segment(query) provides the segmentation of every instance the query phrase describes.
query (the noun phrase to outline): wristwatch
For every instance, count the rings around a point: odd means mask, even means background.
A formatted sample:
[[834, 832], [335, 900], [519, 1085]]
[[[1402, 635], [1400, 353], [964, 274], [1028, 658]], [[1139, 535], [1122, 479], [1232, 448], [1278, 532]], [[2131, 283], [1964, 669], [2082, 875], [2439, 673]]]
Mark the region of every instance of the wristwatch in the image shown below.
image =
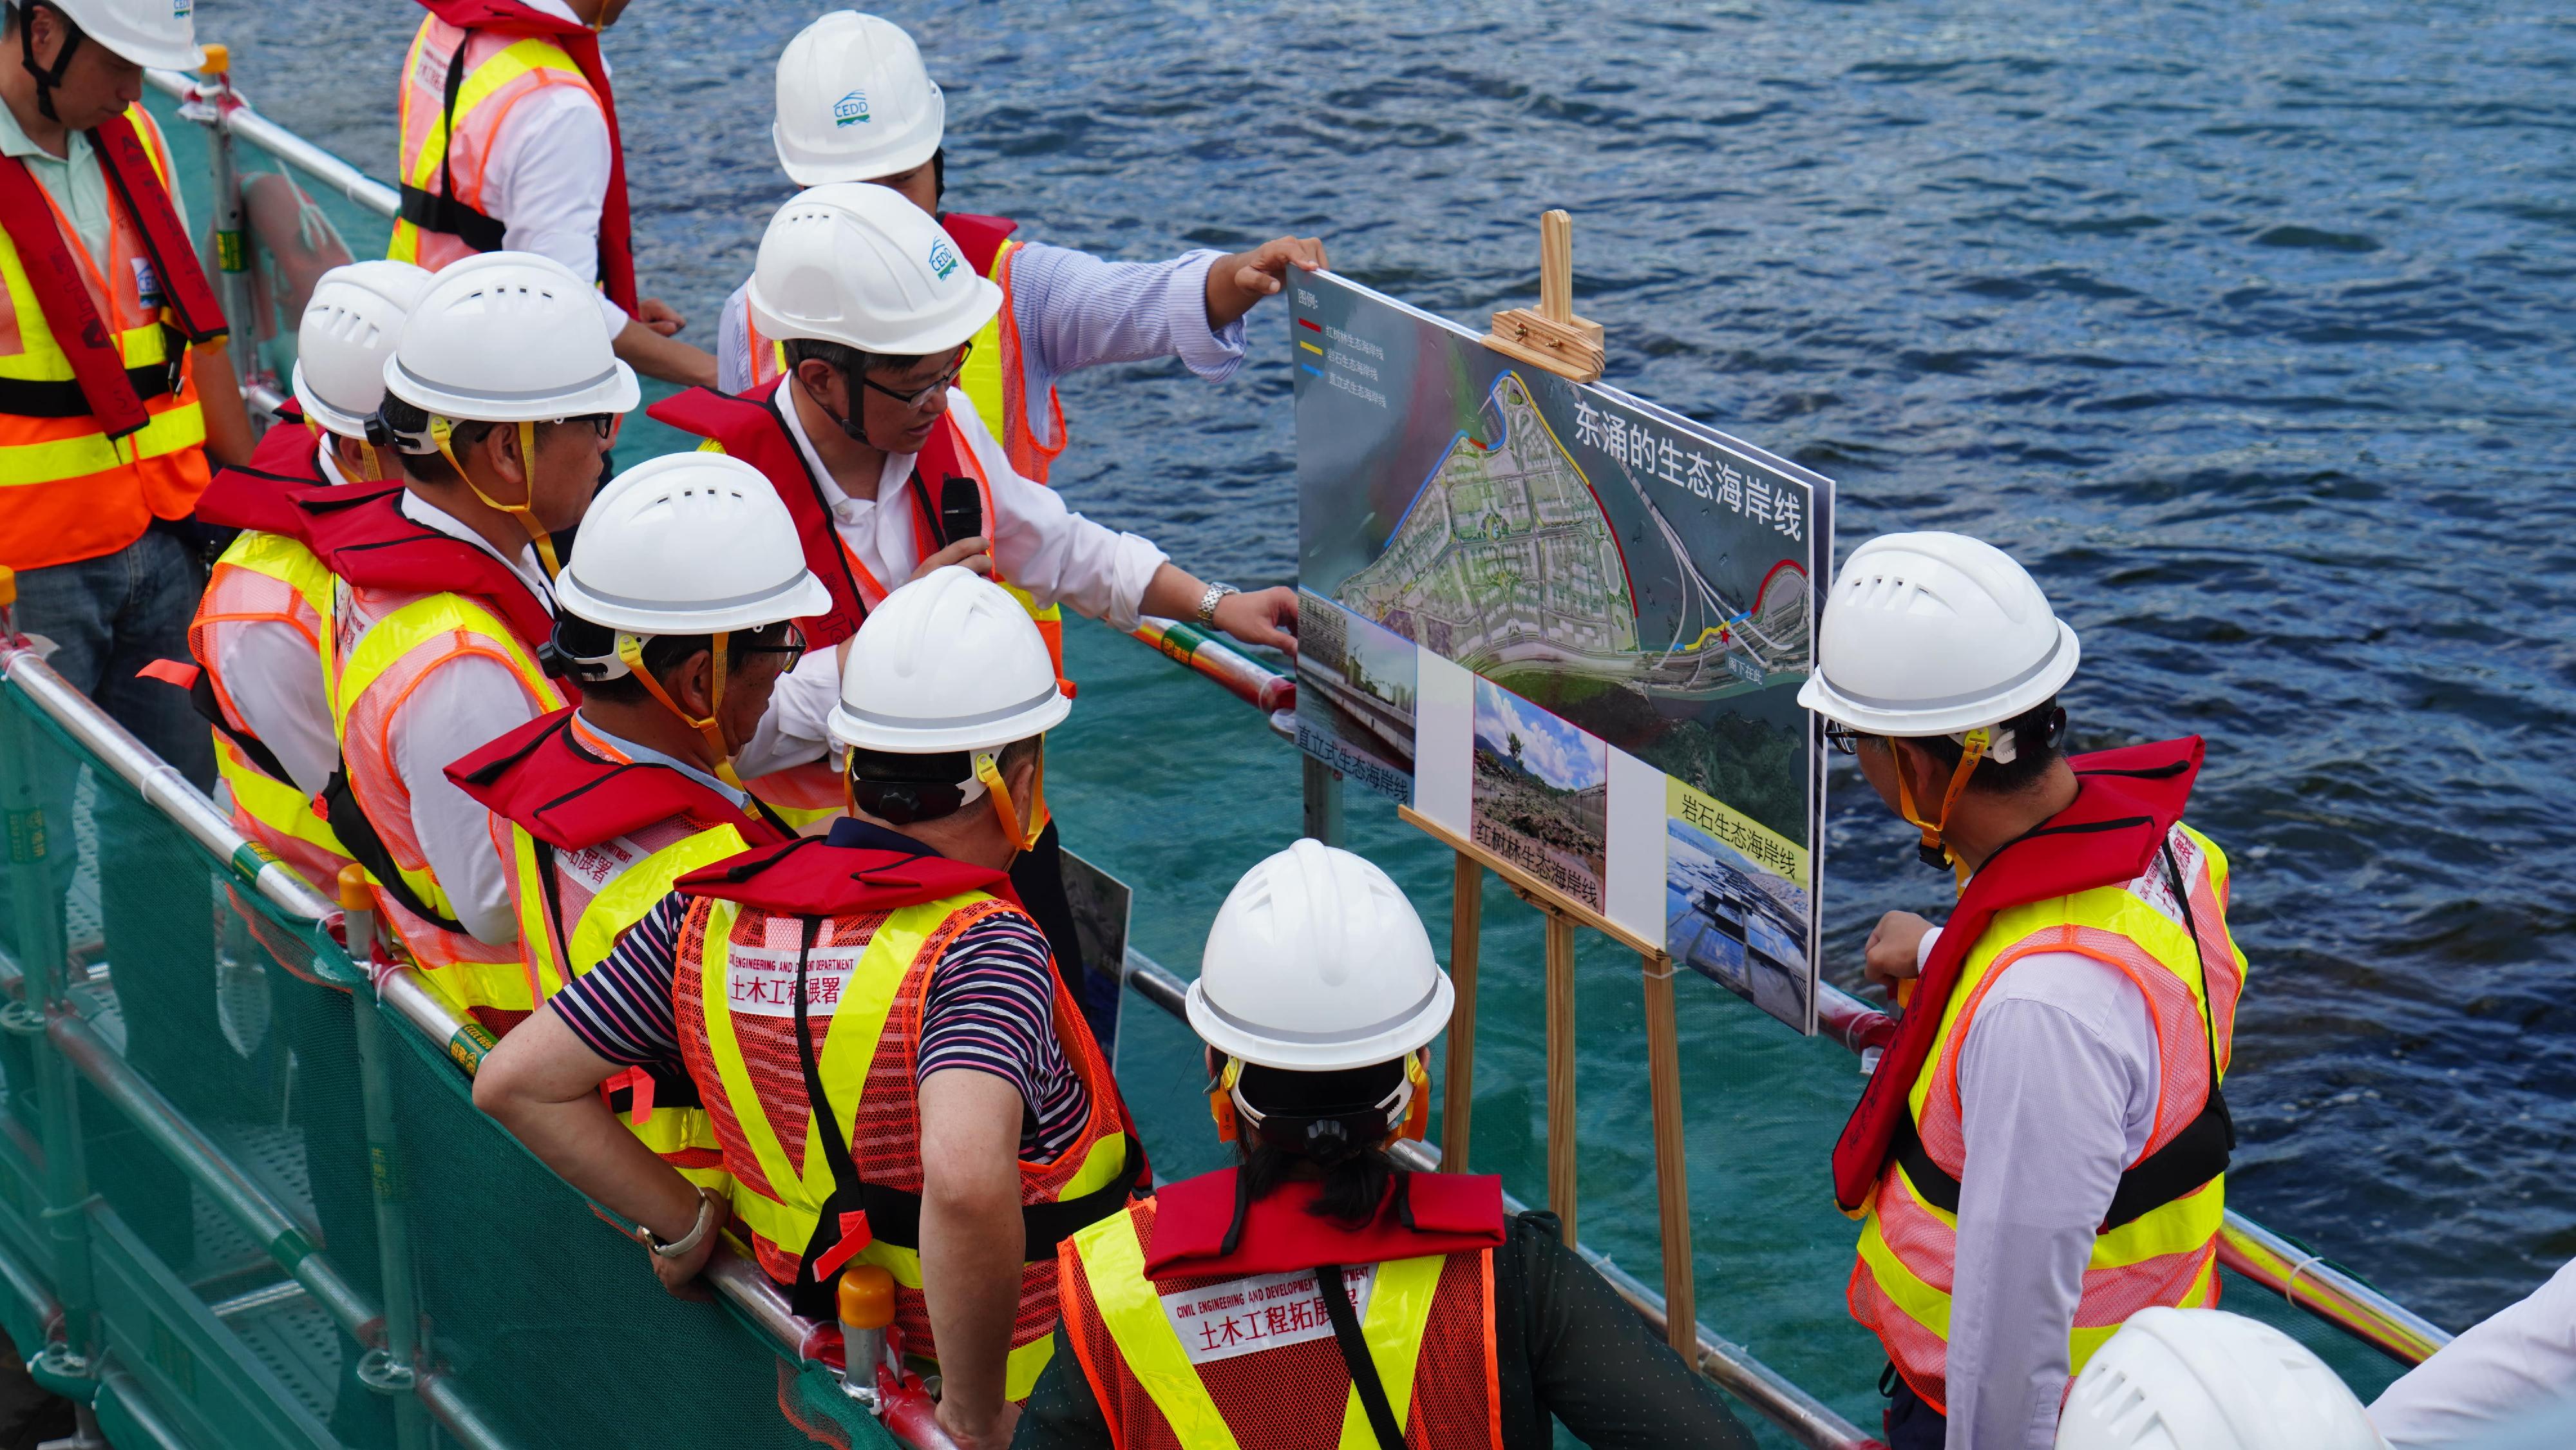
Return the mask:
[[1223, 583], [1211, 583], [1206, 588], [1194, 616], [1197, 623], [1204, 627], [1213, 627], [1216, 609], [1224, 597], [1242, 592], [1235, 586]]
[[717, 1210], [719, 1199], [714, 1192], [702, 1186], [699, 1190], [700, 1204], [698, 1215], [690, 1231], [680, 1239], [665, 1242], [648, 1227], [639, 1226], [646, 1242], [656, 1256], [666, 1259], [679, 1259], [691, 1253], [707, 1235], [718, 1218]]

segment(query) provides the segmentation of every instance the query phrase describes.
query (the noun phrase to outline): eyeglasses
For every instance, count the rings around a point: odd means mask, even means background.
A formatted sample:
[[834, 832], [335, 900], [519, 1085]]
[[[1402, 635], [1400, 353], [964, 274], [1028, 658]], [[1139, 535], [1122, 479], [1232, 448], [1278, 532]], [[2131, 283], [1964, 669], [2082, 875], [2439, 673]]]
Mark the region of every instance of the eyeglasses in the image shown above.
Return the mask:
[[779, 654], [787, 656], [792, 660], [802, 657], [808, 651], [808, 642], [800, 626], [791, 622], [784, 625], [785, 637], [776, 643], [753, 640], [743, 642], [733, 647], [747, 655]]
[[623, 416], [617, 413], [596, 413], [552, 420], [556, 423], [568, 425], [586, 425], [603, 441], [614, 437]]
[[1856, 755], [1858, 742], [1862, 737], [1860, 732], [1848, 726], [1829, 722], [1825, 727], [1824, 733], [1826, 741], [1831, 748], [1844, 755]]
[[904, 393], [884, 386], [862, 375], [860, 381], [864, 387], [888, 397], [908, 410], [918, 410], [931, 398], [944, 392], [958, 379], [972, 352], [972, 339], [961, 346], [955, 363], [935, 382], [914, 392]]

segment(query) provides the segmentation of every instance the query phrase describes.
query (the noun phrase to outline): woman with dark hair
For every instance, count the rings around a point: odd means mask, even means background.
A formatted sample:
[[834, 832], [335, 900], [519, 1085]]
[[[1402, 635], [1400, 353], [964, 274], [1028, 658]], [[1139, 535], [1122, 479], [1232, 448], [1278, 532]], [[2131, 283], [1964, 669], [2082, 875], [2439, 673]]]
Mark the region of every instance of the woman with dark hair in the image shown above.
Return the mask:
[[1552, 1214], [1506, 1215], [1498, 1178], [1405, 1172], [1385, 1152], [1400, 1137], [1420, 1138], [1428, 1118], [1428, 1045], [1448, 1021], [1454, 992], [1410, 903], [1381, 870], [1355, 855], [1303, 839], [1248, 872], [1219, 911], [1188, 1006], [1190, 1023], [1208, 1044], [1212, 1112], [1240, 1165], [1185, 1181], [1073, 1235], [1060, 1246], [1061, 1340], [1020, 1421], [1014, 1447], [1147, 1449], [1217, 1447], [1539, 1450], [1552, 1444], [1551, 1415], [1596, 1450], [1753, 1445], [1714, 1388], [1688, 1369], [1557, 1236]]

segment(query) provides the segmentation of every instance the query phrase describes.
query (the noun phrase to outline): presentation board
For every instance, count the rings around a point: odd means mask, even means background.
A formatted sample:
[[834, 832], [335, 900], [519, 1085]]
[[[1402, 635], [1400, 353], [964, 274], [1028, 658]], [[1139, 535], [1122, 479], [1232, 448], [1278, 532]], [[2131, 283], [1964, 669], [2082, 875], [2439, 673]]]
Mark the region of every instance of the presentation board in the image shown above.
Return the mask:
[[1486, 348], [1477, 335], [1330, 273], [1290, 275], [1300, 509], [1299, 745], [1310, 754], [1528, 873], [1804, 1032], [1814, 1032], [1818, 865], [1823, 799], [1821, 726], [1794, 702], [1808, 671], [1831, 558], [1832, 483], [1820, 475], [1615, 388], [1577, 383]]

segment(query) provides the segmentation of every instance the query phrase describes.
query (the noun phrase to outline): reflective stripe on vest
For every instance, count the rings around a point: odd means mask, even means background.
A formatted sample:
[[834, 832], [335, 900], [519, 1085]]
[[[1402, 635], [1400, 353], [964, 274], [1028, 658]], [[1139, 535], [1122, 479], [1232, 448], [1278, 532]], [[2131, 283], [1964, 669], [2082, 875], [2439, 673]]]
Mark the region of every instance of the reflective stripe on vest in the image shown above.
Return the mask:
[[[306, 545], [282, 535], [253, 530], [241, 533], [217, 560], [189, 632], [190, 650], [205, 669], [221, 709], [237, 724], [241, 722], [207, 633], [216, 624], [267, 622], [295, 627], [318, 652], [329, 629], [337, 581]], [[229, 786], [235, 827], [267, 853], [290, 867], [318, 891], [335, 894], [339, 870], [350, 862], [349, 853], [300, 787], [264, 772], [221, 728], [213, 732], [218, 773]]]
[[[0, 562], [21, 570], [94, 557], [132, 544], [156, 517], [185, 518], [211, 477], [201, 447], [206, 433], [196, 388], [185, 370], [186, 353], [172, 354], [163, 305], [139, 229], [109, 187], [109, 255], [103, 268], [49, 194], [46, 202], [142, 400], [150, 420], [140, 432], [112, 441], [81, 399], [70, 360], [53, 336], [16, 244], [0, 233], [0, 382], [61, 387], [67, 400], [60, 409], [0, 414]], [[156, 174], [167, 184], [170, 163], [156, 123], [138, 105], [127, 112]]]
[[[408, 794], [392, 765], [390, 742], [351, 739], [352, 723], [362, 712], [389, 724], [395, 709], [427, 676], [452, 659], [480, 655], [507, 666], [543, 714], [566, 703], [529, 651], [502, 620], [473, 599], [450, 593], [413, 597], [365, 628], [343, 660], [336, 642], [357, 617], [343, 583], [335, 594], [335, 627], [324, 653], [324, 680], [344, 764], [354, 790], [360, 778], [398, 803], [400, 819], [391, 824], [373, 809], [368, 812], [410, 891], [433, 909], [453, 920], [454, 908], [411, 836]], [[456, 1005], [508, 1013], [529, 1013], [536, 1006], [517, 947], [495, 948], [420, 919], [379, 888], [378, 907], [415, 959]]]
[[[2174, 1139], [2205, 1107], [2215, 1069], [2225, 1073], [2246, 962], [2225, 927], [2227, 864], [2215, 844], [2186, 826], [2168, 836], [2201, 936], [2196, 944], [2168, 884], [2163, 853], [2134, 882], [2017, 906], [1997, 914], [1963, 965], [1942, 1020], [1939, 1038], [1908, 1098], [1924, 1147], [1938, 1168], [1957, 1177], [1966, 1157], [1958, 1081], [1959, 1056], [1983, 999], [2012, 964], [2033, 954], [2073, 952], [2119, 971], [2138, 988], [2147, 1005], [2159, 1048], [2158, 1100], [2141, 1160]], [[1926, 1402], [1946, 1413], [1946, 1349], [1956, 1250], [1956, 1217], [1926, 1200], [1901, 1163], [1891, 1156], [1866, 1217], [1847, 1297], [1854, 1317], [1877, 1332], [1898, 1370]], [[2095, 1237], [2070, 1335], [2070, 1375], [2082, 1367], [2129, 1315], [2152, 1305], [2202, 1307], [2216, 1300], [2215, 1246], [2224, 1215], [2224, 1176]]]
[[[788, 986], [773, 963], [767, 978], [736, 981], [734, 937], [745, 913], [730, 900], [699, 900], [681, 934], [678, 991], [683, 1048], [701, 1048], [691, 1067], [717, 1116], [733, 1178], [732, 1208], [753, 1234], [761, 1265], [774, 1279], [790, 1280], [835, 1184], [818, 1125], [791, 1067], [796, 1050], [785, 1012], [768, 994]], [[857, 1128], [875, 1108], [867, 1089], [875, 1072], [911, 1055], [888, 1037], [889, 1021], [914, 1032], [937, 954], [974, 922], [1016, 909], [985, 892], [970, 892], [881, 914], [828, 918], [808, 961], [827, 970], [838, 991], [809, 988], [809, 1001], [829, 1009], [816, 1066], [826, 1097], [850, 1125], [851, 1155], [888, 1187], [917, 1193], [920, 1179], [917, 1123], [906, 1141], [871, 1144]], [[1112, 1183], [1126, 1164], [1128, 1141], [1108, 1076], [1087, 1041], [1062, 1043], [1091, 1100], [1086, 1132], [1049, 1164], [1020, 1163], [1023, 1204], [1074, 1199]], [[1006, 1371], [1006, 1395], [1024, 1400], [1052, 1352], [1054, 1267], [1043, 1261], [1024, 1269], [1022, 1306]], [[898, 1321], [913, 1346], [929, 1345], [919, 1251], [876, 1239], [851, 1261], [884, 1266], [897, 1282]], [[757, 1057], [804, 1110], [798, 1153], [791, 1161], [755, 1078]], [[801, 920], [794, 916], [753, 913], [750, 924], [792, 960]], [[771, 1022], [761, 1043], [745, 1045], [735, 1001], [776, 1010], [745, 1015]], [[1030, 1283], [1047, 1289], [1042, 1315], [1030, 1313]], [[878, 1084], [890, 1092], [913, 1088], [908, 1074]], [[1071, 1009], [1059, 985], [1057, 1021], [1061, 1027]], [[907, 1147], [910, 1163], [887, 1161]]]
[[[453, 182], [452, 201], [486, 217], [485, 182], [494, 144], [511, 109], [548, 86], [572, 85], [597, 98], [589, 82], [562, 46], [548, 37], [465, 32], [432, 15], [425, 17], [406, 58], [399, 111], [401, 183], [412, 191], [441, 195], [444, 182]], [[482, 250], [457, 233], [430, 230], [398, 218], [387, 256], [436, 270]], [[444, 110], [449, 74], [461, 47], [465, 75], [457, 94], [452, 138]]]

